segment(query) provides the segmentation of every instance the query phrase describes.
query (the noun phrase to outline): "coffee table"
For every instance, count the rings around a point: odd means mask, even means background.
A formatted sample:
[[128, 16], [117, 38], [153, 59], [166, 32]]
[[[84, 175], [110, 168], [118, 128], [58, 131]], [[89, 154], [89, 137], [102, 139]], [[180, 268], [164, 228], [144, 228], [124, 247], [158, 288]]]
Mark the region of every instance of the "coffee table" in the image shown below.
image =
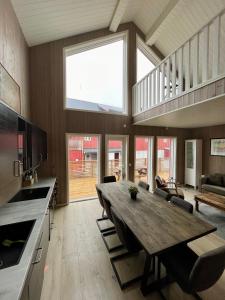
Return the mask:
[[196, 211], [199, 211], [199, 202], [207, 204], [211, 206], [222, 210], [225, 211], [225, 196], [224, 196], [209, 192], [205, 193], [201, 193], [197, 195], [195, 195], [195, 207]]

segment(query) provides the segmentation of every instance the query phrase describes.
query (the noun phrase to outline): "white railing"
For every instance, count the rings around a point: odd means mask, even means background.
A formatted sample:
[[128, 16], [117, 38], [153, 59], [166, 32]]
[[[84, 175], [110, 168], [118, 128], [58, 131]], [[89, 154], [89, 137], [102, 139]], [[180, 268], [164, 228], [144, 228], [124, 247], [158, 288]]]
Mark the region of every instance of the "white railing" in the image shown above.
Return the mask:
[[224, 10], [206, 25], [197, 33], [180, 47], [167, 57], [154, 69], [141, 80], [133, 86], [133, 114], [134, 116], [162, 103], [198, 88], [203, 85], [215, 80], [225, 75], [225, 10]]

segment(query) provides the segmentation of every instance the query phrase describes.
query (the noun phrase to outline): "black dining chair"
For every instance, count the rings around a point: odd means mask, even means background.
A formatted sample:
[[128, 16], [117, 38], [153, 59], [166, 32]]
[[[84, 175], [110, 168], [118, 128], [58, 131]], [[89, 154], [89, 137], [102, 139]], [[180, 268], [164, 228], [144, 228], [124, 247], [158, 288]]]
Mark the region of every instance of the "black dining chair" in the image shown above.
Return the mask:
[[187, 201], [175, 196], [173, 196], [172, 198], [171, 196], [170, 202], [182, 209], [192, 214], [193, 212], [193, 205]]
[[[182, 245], [184, 246], [179, 246], [166, 252], [159, 257], [160, 262], [162, 262], [165, 267], [167, 272], [179, 285], [184, 292], [188, 294], [192, 294], [196, 299], [202, 299], [197, 293], [205, 290], [209, 288], [215, 284], [219, 279], [223, 273], [225, 268], [225, 246], [220, 247], [204, 254], [199, 256], [194, 252], [186, 245]], [[158, 280], [160, 277], [160, 267], [158, 273]]]
[[[109, 253], [116, 251], [124, 247], [122, 246], [124, 245], [120, 244], [119, 245], [112, 247], [110, 247], [107, 242], [106, 237], [109, 236], [116, 234], [118, 234], [117, 233], [114, 226], [112, 230], [105, 232], [102, 233], [102, 237], [105, 245]], [[114, 221], [111, 212], [111, 204], [109, 200], [105, 197], [102, 195], [103, 202], [106, 214], [109, 220], [114, 224]]]
[[111, 213], [116, 230], [116, 231], [121, 242], [127, 251], [127, 252], [114, 257], [110, 258], [111, 263], [121, 289], [123, 289], [127, 287], [133, 283], [140, 280], [142, 278], [142, 274], [140, 277], [140, 275], [125, 282], [122, 282], [118, 272], [115, 265], [115, 262], [124, 258], [131, 256], [137, 255], [143, 248], [132, 232], [128, 227], [119, 213], [114, 207], [111, 207]]
[[109, 220], [107, 215], [105, 215], [105, 209], [102, 197], [102, 193], [100, 189], [96, 186], [97, 195], [98, 195], [99, 202], [103, 210], [102, 213], [102, 217], [97, 219], [96, 220], [97, 225], [100, 231], [101, 232], [105, 232], [111, 230], [116, 228], [114, 226], [106, 227], [108, 228], [103, 228], [100, 226], [100, 222], [104, 221]]
[[159, 188], [156, 188], [154, 192], [155, 195], [159, 196], [164, 199], [168, 201], [169, 201], [170, 197], [169, 193], [166, 191]]
[[145, 182], [140, 180], [138, 184], [138, 186], [148, 191], [149, 191], [150, 185], [149, 184]]
[[107, 183], [116, 182], [116, 177], [114, 175], [110, 176], [112, 175], [108, 176], [104, 176], [103, 181], [103, 183]]

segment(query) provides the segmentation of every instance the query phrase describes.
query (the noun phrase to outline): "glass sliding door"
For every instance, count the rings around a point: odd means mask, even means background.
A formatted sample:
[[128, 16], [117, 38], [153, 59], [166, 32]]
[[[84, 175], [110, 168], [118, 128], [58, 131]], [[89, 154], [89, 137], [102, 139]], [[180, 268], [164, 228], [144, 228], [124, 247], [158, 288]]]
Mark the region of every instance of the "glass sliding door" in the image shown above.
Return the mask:
[[127, 179], [128, 169], [127, 171], [128, 147], [128, 138], [127, 136], [117, 135], [106, 135], [106, 175], [115, 175], [117, 180], [118, 181], [123, 179]]
[[152, 177], [153, 171], [153, 167], [152, 169], [153, 163], [153, 137], [139, 136], [140, 137], [135, 137], [135, 172], [134, 176], [135, 180], [137, 183], [141, 180], [146, 182], [150, 184], [150, 188], [152, 191], [153, 181], [153, 175]]
[[158, 137], [157, 140], [157, 173], [155, 173], [167, 181], [169, 179], [177, 180], [176, 179], [176, 147], [176, 138], [170, 137]]
[[68, 179], [69, 197], [69, 201], [81, 200], [96, 197], [96, 193], [95, 184], [100, 182], [100, 136], [98, 135], [67, 134], [67, 149]]

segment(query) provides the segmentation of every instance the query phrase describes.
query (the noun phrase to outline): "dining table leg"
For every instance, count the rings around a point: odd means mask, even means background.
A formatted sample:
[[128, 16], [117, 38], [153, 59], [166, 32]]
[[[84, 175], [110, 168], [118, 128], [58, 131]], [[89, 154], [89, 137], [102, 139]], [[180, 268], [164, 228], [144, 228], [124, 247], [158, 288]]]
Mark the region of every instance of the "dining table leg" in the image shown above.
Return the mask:
[[149, 274], [151, 266], [152, 258], [153, 257], [146, 252], [146, 257], [144, 269], [143, 275], [141, 283], [141, 290], [143, 295], [146, 295], [148, 283]]
[[154, 270], [157, 271], [157, 275], [155, 272], [150, 280], [149, 274], [150, 275], [151, 274], [150, 271], [152, 263], [152, 261], [154, 257], [151, 255], [147, 253], [146, 254], [146, 258], [145, 263], [144, 270], [141, 283], [141, 288], [140, 288], [143, 295], [144, 296], [152, 292], [157, 291], [161, 294], [161, 289], [167, 285], [173, 282], [173, 279], [168, 276], [167, 274], [163, 277], [161, 279], [160, 273], [161, 267], [157, 258], [157, 268]]

